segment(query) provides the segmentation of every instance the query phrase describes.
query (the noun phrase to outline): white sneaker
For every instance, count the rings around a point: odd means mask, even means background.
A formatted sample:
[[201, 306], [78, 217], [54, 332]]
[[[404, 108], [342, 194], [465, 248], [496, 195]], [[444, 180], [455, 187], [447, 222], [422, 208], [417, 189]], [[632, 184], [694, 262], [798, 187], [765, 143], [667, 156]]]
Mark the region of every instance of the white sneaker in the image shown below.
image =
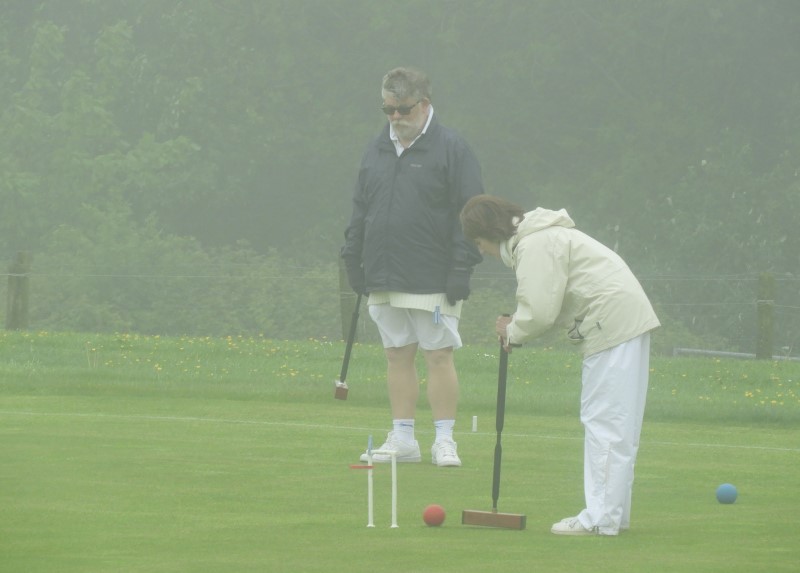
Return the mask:
[[440, 467], [460, 467], [462, 463], [457, 453], [457, 443], [450, 439], [442, 439], [434, 443], [431, 449], [432, 463]]
[[[411, 444], [398, 439], [395, 435], [395, 431], [390, 431], [388, 435], [385, 443], [375, 450], [392, 450], [396, 452], [396, 462], [421, 462], [421, 455], [418, 442], [416, 440]], [[391, 462], [391, 456], [387, 454], [374, 454], [371, 459], [375, 463], [386, 463]], [[362, 462], [368, 462], [368, 457], [366, 452], [359, 457]]]
[[595, 528], [588, 529], [583, 526], [577, 517], [570, 517], [562, 520], [551, 527], [551, 532], [558, 535], [585, 536], [598, 534], [597, 529]]

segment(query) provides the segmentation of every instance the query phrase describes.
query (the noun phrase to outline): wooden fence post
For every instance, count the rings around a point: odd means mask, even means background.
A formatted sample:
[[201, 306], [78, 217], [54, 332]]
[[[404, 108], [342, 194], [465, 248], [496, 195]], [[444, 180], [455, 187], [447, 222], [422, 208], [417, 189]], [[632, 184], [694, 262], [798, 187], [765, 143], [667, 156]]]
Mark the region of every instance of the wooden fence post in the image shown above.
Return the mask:
[[[340, 299], [341, 327], [342, 339], [346, 341], [349, 335], [350, 326], [355, 308], [357, 297], [356, 293], [350, 288], [346, 272], [346, 268], [343, 260], [340, 256], [339, 261], [339, 277]], [[354, 342], [358, 341], [357, 330]]]
[[7, 299], [6, 330], [22, 330], [28, 328], [29, 286], [29, 276], [31, 257], [29, 252], [18, 252], [15, 261], [9, 266]]
[[775, 291], [775, 281], [774, 276], [770, 273], [761, 273], [759, 280], [757, 306], [757, 336], [756, 359], [772, 359], [773, 353], [774, 313]]

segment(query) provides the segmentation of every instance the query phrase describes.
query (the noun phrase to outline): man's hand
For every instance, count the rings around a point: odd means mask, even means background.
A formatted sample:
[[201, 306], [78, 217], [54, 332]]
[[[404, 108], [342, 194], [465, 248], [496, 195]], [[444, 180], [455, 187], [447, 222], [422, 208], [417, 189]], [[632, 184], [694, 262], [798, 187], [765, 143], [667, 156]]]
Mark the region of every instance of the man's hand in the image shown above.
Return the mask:
[[470, 293], [469, 282], [472, 270], [471, 268], [463, 267], [453, 268], [448, 274], [446, 286], [446, 294], [447, 300], [450, 305], [454, 305], [459, 300], [466, 300]]
[[361, 265], [357, 265], [350, 263], [345, 264], [348, 281], [351, 287], [355, 293], [364, 295], [366, 294], [365, 283], [365, 276], [363, 267]]

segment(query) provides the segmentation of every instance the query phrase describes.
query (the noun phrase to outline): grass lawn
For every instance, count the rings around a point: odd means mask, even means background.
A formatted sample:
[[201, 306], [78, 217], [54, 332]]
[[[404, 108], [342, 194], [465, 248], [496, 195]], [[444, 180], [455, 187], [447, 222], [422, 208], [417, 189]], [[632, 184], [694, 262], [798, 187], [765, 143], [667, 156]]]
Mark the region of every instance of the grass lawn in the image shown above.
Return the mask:
[[[654, 357], [649, 400], [637, 470], [632, 529], [615, 538], [565, 538], [549, 534], [550, 524], [582, 509], [582, 432], [577, 416], [580, 356], [545, 348], [518, 349], [511, 358], [499, 511], [527, 514], [527, 530], [513, 531], [461, 526], [462, 509], [490, 509], [497, 357], [494, 349], [466, 348], [458, 352], [463, 395], [457, 437], [463, 468], [435, 468], [425, 456], [422, 463], [399, 465], [399, 529], [390, 529], [390, 482], [388, 465], [375, 469], [376, 529], [367, 529], [366, 472], [350, 469], [372, 434], [380, 444], [388, 427], [380, 348], [355, 346], [349, 377], [350, 396], [347, 402], [333, 400], [333, 380], [339, 371], [343, 343], [319, 341], [283, 342], [260, 339], [192, 339], [40, 333], [0, 333], [0, 572], [263, 572], [488, 571], [743, 571], [798, 571], [800, 494], [800, 364]], [[425, 527], [420, 514], [428, 503], [440, 503], [449, 513], [441, 528]], [[434, 437], [425, 402], [421, 399], [417, 435], [424, 451]], [[735, 483], [740, 493], [735, 505], [720, 505], [713, 494], [722, 482]], [[471, 416], [478, 416], [478, 432], [471, 432]]]

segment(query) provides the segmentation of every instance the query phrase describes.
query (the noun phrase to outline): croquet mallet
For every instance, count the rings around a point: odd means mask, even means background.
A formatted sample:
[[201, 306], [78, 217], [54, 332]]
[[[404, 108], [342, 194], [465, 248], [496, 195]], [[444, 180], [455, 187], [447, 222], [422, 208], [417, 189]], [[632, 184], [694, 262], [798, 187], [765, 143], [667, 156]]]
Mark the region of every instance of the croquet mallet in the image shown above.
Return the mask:
[[500, 340], [500, 358], [498, 380], [496, 415], [496, 428], [497, 434], [494, 457], [492, 495], [493, 503], [491, 512], [465, 509], [462, 513], [462, 524], [522, 530], [526, 528], [526, 516], [521, 514], [499, 513], [497, 507], [500, 488], [500, 473], [502, 454], [501, 436], [504, 424], [506, 389], [508, 361], [508, 353], [505, 348], [504, 341]]
[[334, 398], [341, 400], [347, 400], [349, 389], [346, 380], [352, 348], [354, 342], [362, 297], [362, 293], [359, 293], [356, 300], [355, 307], [353, 312], [341, 371], [339, 376], [334, 382], [335, 387]]

